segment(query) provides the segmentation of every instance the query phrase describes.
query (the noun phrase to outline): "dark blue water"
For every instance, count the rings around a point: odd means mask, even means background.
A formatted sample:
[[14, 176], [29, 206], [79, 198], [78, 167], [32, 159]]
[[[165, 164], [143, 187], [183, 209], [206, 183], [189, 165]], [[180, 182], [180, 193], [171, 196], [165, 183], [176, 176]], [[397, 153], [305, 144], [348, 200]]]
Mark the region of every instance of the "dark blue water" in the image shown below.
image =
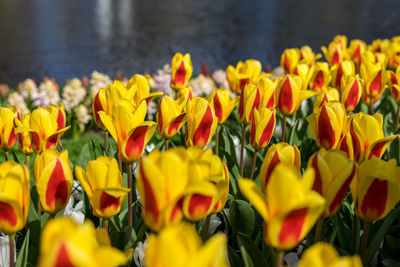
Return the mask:
[[28, 77], [40, 80], [45, 76], [53, 77], [62, 82], [75, 76], [89, 75], [94, 69], [112, 75], [118, 70], [127, 77], [136, 72], [152, 72], [169, 62], [174, 53], [178, 51], [190, 53], [197, 73], [202, 61], [206, 61], [212, 70], [223, 68], [242, 59], [253, 58], [259, 59], [264, 64], [277, 65], [282, 51], [287, 47], [297, 47], [307, 44], [319, 52], [320, 46], [325, 45], [337, 34], [346, 34], [350, 39], [357, 38], [370, 42], [376, 38], [388, 38], [400, 34], [399, 11], [398, 1], [354, 0], [332, 0], [328, 1], [314, 0], [293, 1], [287, 0], [255, 1], [225, 0], [194, 0], [188, 1], [166, 0], [0, 0], [0, 83], [8, 83], [14, 85]]

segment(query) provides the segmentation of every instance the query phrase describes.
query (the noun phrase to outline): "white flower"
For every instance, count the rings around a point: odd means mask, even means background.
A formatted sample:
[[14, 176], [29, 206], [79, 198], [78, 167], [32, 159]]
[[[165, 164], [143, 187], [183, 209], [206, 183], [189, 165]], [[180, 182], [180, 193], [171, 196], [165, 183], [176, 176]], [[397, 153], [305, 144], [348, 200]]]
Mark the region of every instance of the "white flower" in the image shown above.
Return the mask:
[[215, 88], [216, 86], [213, 80], [209, 77], [203, 76], [205, 75], [200, 74], [199, 76], [195, 78], [190, 80], [188, 84], [192, 87], [194, 97], [201, 96], [206, 95], [204, 96], [209, 96]]
[[62, 98], [63, 96], [62, 102], [66, 111], [71, 112], [73, 108], [79, 105], [84, 99], [86, 95], [86, 90], [83, 86], [81, 81], [79, 79], [75, 78], [73, 79], [67, 83], [63, 89]]
[[83, 132], [85, 128], [85, 125], [90, 121], [92, 116], [90, 115], [88, 110], [85, 106], [81, 104], [76, 108], [74, 109], [74, 113], [75, 112], [80, 132]]
[[284, 260], [288, 265], [289, 266], [298, 266], [299, 262], [299, 258], [297, 254], [294, 252], [290, 252], [288, 253], [284, 256]]
[[91, 75], [90, 84], [91, 85], [90, 92], [90, 101], [93, 99], [97, 92], [100, 88], [106, 88], [108, 84], [110, 84], [113, 82], [112, 81], [108, 75], [95, 71], [93, 71]]
[[8, 95], [8, 99], [7, 99], [9, 107], [10, 106], [16, 106], [21, 115], [21, 116], [27, 113], [29, 113], [29, 110], [22, 95], [17, 92], [13, 92]]
[[153, 120], [158, 110], [158, 105], [153, 101], [152, 101], [148, 104], [147, 111], [147, 119], [149, 120]]
[[39, 89], [37, 92], [33, 92], [32, 95], [33, 106], [37, 107], [40, 106], [44, 107], [54, 104], [52, 105], [57, 105], [60, 101], [59, 93], [58, 90], [58, 86], [54, 80], [47, 79], [43, 79], [45, 80], [40, 84]]
[[[0, 266], [10, 266], [10, 259], [9, 236], [4, 234], [0, 232]], [[16, 259], [16, 255], [15, 246], [14, 247], [14, 259]]]
[[160, 92], [163, 92], [169, 96], [173, 96], [173, 90], [170, 86], [171, 80], [171, 76], [170, 71], [171, 73], [170, 67], [167, 63], [162, 69], [157, 70], [155, 74], [152, 75], [152, 79], [150, 81], [150, 86], [152, 90]]
[[143, 244], [143, 242], [139, 242], [137, 247], [135, 248], [133, 256], [134, 260], [135, 263], [137, 267], [144, 267], [145, 265], [145, 251], [147, 247], [147, 238]]
[[79, 201], [73, 208], [74, 201], [74, 197], [72, 195], [69, 199], [68, 203], [64, 211], [64, 216], [70, 217], [75, 221], [80, 224], [83, 224], [85, 217], [83, 213], [82, 212], [83, 205], [83, 201]]
[[37, 93], [38, 89], [36, 83], [31, 79], [26, 79], [24, 82], [19, 85], [19, 90], [23, 98], [28, 100], [32, 99], [32, 95], [36, 93]]
[[226, 77], [226, 72], [224, 70], [220, 69], [213, 72], [212, 77], [215, 81], [219, 88], [222, 88], [229, 89], [229, 84]]

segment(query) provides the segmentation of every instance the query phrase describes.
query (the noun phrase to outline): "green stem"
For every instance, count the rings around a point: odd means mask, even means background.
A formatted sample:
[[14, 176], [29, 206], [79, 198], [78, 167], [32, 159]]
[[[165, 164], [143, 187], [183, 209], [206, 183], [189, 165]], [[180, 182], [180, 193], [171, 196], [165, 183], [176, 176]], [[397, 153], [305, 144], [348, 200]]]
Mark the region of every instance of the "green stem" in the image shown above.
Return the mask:
[[118, 159], [118, 165], [121, 172], [122, 172], [122, 162], [119, 156]]
[[207, 239], [209, 226], [210, 225], [211, 215], [208, 215], [206, 218], [206, 219], [203, 225], [203, 232], [202, 239], [204, 243]]
[[165, 141], [165, 150], [166, 152], [169, 148], [169, 141], [167, 138]]
[[128, 225], [132, 227], [133, 223], [132, 205], [132, 194], [133, 190], [132, 183], [132, 163], [128, 163], [130, 164], [127, 164], [128, 185], [128, 189], [129, 187], [131, 189], [129, 193], [128, 194]]
[[9, 159], [8, 151], [5, 151], [5, 160], [8, 161]]
[[368, 108], [368, 114], [371, 115], [373, 114], [373, 100], [371, 97], [370, 102]]
[[279, 250], [276, 258], [276, 262], [275, 266], [278, 267], [282, 267], [283, 265], [283, 260], [284, 252], [280, 250], [280, 252]]
[[321, 217], [322, 218], [319, 218], [318, 222], [317, 222], [315, 234], [314, 239], [314, 244], [318, 242], [319, 242], [323, 226], [323, 221], [325, 220]]
[[256, 162], [258, 153], [258, 150], [256, 150], [253, 156], [252, 168], [251, 169], [250, 179], [252, 180], [253, 178], [254, 173], [255, 169]]
[[108, 219], [103, 219], [103, 225], [102, 225], [104, 229], [108, 232]]
[[61, 150], [64, 150], [64, 148], [62, 144], [61, 139], [58, 141], [59, 146]]
[[361, 259], [364, 264], [364, 265], [368, 266], [367, 265], [364, 261], [365, 261], [365, 257], [367, 246], [368, 240], [368, 236], [369, 230], [371, 223], [366, 221], [364, 221], [364, 228], [361, 245], [360, 252]]
[[286, 126], [287, 122], [286, 124], [286, 118], [288, 117], [284, 116], [283, 115], [282, 126], [282, 132], [281, 141], [284, 142], [285, 142], [285, 138]]
[[242, 135], [241, 142], [241, 147], [240, 164], [240, 174], [243, 178], [244, 162], [244, 150], [245, 142], [246, 130], [247, 126], [245, 125], [243, 125]]
[[219, 131], [220, 127], [218, 124], [217, 126], [215, 140], [215, 153], [218, 157], [219, 155]]
[[29, 173], [30, 171], [30, 155], [27, 155], [26, 158], [26, 165]]
[[400, 116], [400, 106], [398, 106], [397, 111], [396, 117], [395, 128], [395, 133], [397, 133], [399, 124]]
[[105, 144], [104, 142], [105, 146], [104, 144], [105, 151], [107, 154], [108, 148], [108, 138], [109, 134], [108, 131], [105, 131]]
[[40, 199], [38, 195], [37, 209], [37, 213], [39, 220], [40, 223], [41, 221], [41, 214], [40, 203]]
[[14, 267], [15, 265], [14, 253], [15, 245], [15, 234], [13, 234], [9, 236], [9, 241], [10, 257], [10, 267]]

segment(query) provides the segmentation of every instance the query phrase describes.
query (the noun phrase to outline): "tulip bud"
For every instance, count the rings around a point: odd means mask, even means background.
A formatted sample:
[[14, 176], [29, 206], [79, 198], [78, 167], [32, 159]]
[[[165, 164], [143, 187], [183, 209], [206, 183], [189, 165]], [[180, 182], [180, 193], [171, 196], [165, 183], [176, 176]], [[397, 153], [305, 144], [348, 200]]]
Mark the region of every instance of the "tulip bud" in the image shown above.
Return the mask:
[[260, 107], [265, 107], [269, 109], [274, 109], [275, 107], [275, 92], [277, 84], [277, 80], [276, 79], [272, 80], [268, 78], [264, 78], [259, 81], [257, 85], [260, 91], [261, 98], [261, 102]]
[[36, 183], [36, 187], [39, 197], [41, 210], [53, 214], [65, 208], [71, 194], [73, 181], [73, 176], [68, 161], [68, 151], [65, 150], [60, 153], [55, 150], [45, 150], [44, 152], [36, 157], [34, 167], [34, 176]]
[[324, 88], [319, 91], [316, 96], [314, 102], [314, 110], [316, 110], [322, 106], [324, 104], [328, 102], [337, 101], [339, 101], [339, 94], [338, 90], [334, 88], [328, 87], [329, 88]]
[[91, 204], [93, 213], [95, 216], [107, 219], [119, 213], [122, 205], [130, 189], [124, 187], [121, 173], [116, 159], [104, 156], [101, 156], [94, 160], [89, 161], [86, 166], [86, 170], [78, 166], [75, 170], [76, 176], [87, 195]]
[[362, 87], [359, 76], [357, 75], [351, 75], [349, 76], [345, 76], [342, 78], [340, 90], [341, 90], [341, 101], [345, 108], [347, 113], [351, 113], [357, 106], [361, 98], [362, 94]]
[[186, 113], [184, 112], [184, 108], [186, 104], [185, 99], [182, 97], [176, 100], [166, 95], [164, 95], [159, 101], [158, 107], [158, 111], [156, 116], [158, 125], [158, 129], [160, 134], [164, 139], [168, 139], [175, 135], [184, 124], [186, 121]]
[[360, 40], [356, 39], [351, 41], [348, 50], [347, 48], [347, 53], [350, 60], [354, 61], [358, 66], [361, 62], [361, 54], [363, 54], [366, 50], [367, 48], [366, 43]]
[[246, 84], [251, 83], [255, 84], [258, 80], [261, 72], [262, 66], [258, 60], [250, 59], [243, 62], [239, 61], [236, 68], [231, 65], [228, 66], [226, 73], [227, 78], [230, 88], [233, 92], [241, 92]]
[[215, 115], [218, 119], [218, 123], [221, 124], [225, 122], [231, 113], [234, 108], [235, 108], [239, 101], [239, 97], [237, 97], [231, 100], [230, 98], [229, 91], [225, 89], [218, 89], [214, 90], [211, 96], [212, 101], [211, 102]]
[[392, 71], [387, 71], [387, 77], [389, 82], [389, 86], [391, 95], [397, 104], [400, 105], [400, 66], [396, 68], [396, 73], [395, 73]]
[[[20, 149], [24, 154], [29, 155], [33, 153], [32, 144], [31, 138], [30, 137], [29, 132], [19, 132], [18, 135], [19, 145]], [[28, 113], [24, 115], [20, 121], [21, 122], [19, 125], [21, 125], [26, 128], [29, 128], [29, 123], [31, 114], [29, 113]], [[16, 123], [17, 125], [18, 125], [18, 123]]]
[[325, 62], [317, 62], [315, 65], [314, 72], [311, 78], [310, 83], [310, 88], [314, 90], [319, 90], [322, 88], [327, 87], [331, 79], [331, 74], [329, 69], [329, 65]]
[[286, 74], [287, 73], [294, 73], [296, 67], [300, 59], [300, 50], [296, 48], [292, 48], [290, 49], [285, 49], [282, 55], [281, 54], [281, 59], [280, 63], [283, 68], [284, 68]]
[[314, 72], [314, 63], [310, 68], [308, 65], [304, 64], [298, 64], [294, 72], [294, 74], [298, 75], [301, 78], [302, 82], [302, 90], [306, 90], [308, 88], [309, 84]]
[[30, 201], [30, 184], [29, 171], [25, 165], [16, 163], [16, 162], [10, 160], [0, 164], [0, 212], [0, 231], [10, 235], [15, 233], [23, 229], [26, 223]]
[[379, 63], [375, 64], [371, 63], [365, 63], [367, 64], [362, 63], [360, 68], [360, 72], [362, 77], [365, 81], [364, 90], [366, 95], [371, 98], [372, 97], [381, 96], [383, 93], [385, 88], [386, 82], [385, 71], [381, 64]]
[[187, 84], [191, 77], [192, 76], [193, 68], [190, 56], [188, 53], [184, 55], [180, 53], [176, 53], [172, 59], [171, 62], [171, 86], [174, 90], [178, 90], [182, 88]]
[[253, 115], [254, 109], [258, 109], [260, 105], [261, 101], [261, 97], [259, 88], [255, 85], [253, 84], [249, 84], [244, 87], [240, 96], [238, 115], [239, 115], [239, 119], [242, 123], [246, 125], [249, 124], [253, 117]]
[[254, 109], [254, 116], [252, 121], [250, 125], [250, 144], [257, 150], [259, 150], [266, 147], [269, 143], [275, 128], [276, 121], [275, 117], [276, 113], [275, 109], [271, 111], [272, 110], [262, 107], [258, 110]]
[[148, 79], [144, 76], [139, 74], [134, 74], [128, 82], [126, 87], [130, 89], [128, 90], [134, 91], [134, 101], [135, 103], [139, 103], [143, 100], [145, 100], [147, 104], [153, 100], [157, 97], [162, 95], [164, 93], [160, 92], [155, 92], [150, 94], [150, 88]]
[[332, 84], [335, 88], [340, 88], [341, 84], [342, 77], [346, 76], [353, 75], [355, 74], [355, 70], [354, 63], [351, 61], [342, 61], [342, 62], [336, 65], [331, 68]]
[[191, 87], [190, 86], [186, 86], [184, 87], [178, 91], [177, 96], [179, 98], [183, 97], [185, 100], [186, 103], [188, 100], [192, 100], [193, 98], [193, 92]]
[[93, 100], [92, 107], [92, 111], [94, 115], [94, 117], [93, 115], [96, 124], [100, 129], [104, 130], [106, 129], [102, 122], [98, 113], [100, 111], [106, 111], [107, 107], [107, 102], [105, 90], [104, 88], [100, 88], [96, 94]]
[[344, 51], [345, 47], [343, 49], [343, 45], [340, 43], [331, 42], [327, 49], [325, 46], [321, 47], [321, 49], [326, 59], [331, 66], [339, 64], [343, 59], [344, 55]]
[[8, 108], [2, 107], [0, 107], [0, 149], [6, 151], [13, 147], [14, 146], [17, 139], [17, 134], [16, 136], [15, 129], [14, 120], [17, 119], [18, 121], [18, 114], [17, 107], [13, 106]]

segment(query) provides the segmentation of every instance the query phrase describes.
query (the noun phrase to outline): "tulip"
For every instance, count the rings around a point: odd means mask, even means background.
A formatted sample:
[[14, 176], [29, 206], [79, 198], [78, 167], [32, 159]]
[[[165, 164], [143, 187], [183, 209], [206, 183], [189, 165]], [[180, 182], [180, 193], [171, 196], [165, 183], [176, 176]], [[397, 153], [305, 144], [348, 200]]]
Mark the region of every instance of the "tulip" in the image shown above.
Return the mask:
[[59, 153], [55, 150], [45, 150], [44, 152], [36, 157], [34, 165], [34, 178], [36, 182], [36, 188], [39, 196], [40, 208], [42, 211], [54, 214], [61, 210], [66, 206], [72, 191], [73, 175], [68, 162], [68, 151], [65, 150]]
[[63, 104], [61, 103], [57, 104], [59, 105], [51, 105], [47, 107], [47, 108], [52, 115], [52, 116], [56, 118], [57, 124], [57, 130], [60, 130], [66, 127], [66, 116]]
[[379, 63], [374, 64], [372, 63], [365, 63], [367, 64], [362, 63], [360, 68], [360, 72], [362, 77], [365, 81], [365, 85], [364, 89], [367, 96], [370, 97], [375, 97], [379, 95], [380, 97], [383, 93], [385, 88], [386, 82], [385, 71], [381, 64]]
[[328, 63], [324, 62], [317, 62], [315, 65], [314, 72], [311, 78], [310, 83], [310, 88], [314, 90], [319, 90], [324, 87], [328, 86], [329, 83], [331, 79], [331, 74], [330, 72]]
[[253, 115], [254, 109], [258, 109], [260, 105], [261, 101], [261, 97], [260, 90], [256, 85], [252, 84], [249, 84], [244, 87], [240, 96], [239, 107], [238, 111], [239, 119], [242, 123], [246, 125], [250, 123], [253, 117]]
[[334, 267], [338, 266], [355, 267], [363, 267], [360, 257], [358, 255], [350, 256], [340, 256], [337, 252], [334, 247], [329, 244], [324, 242], [319, 243], [315, 244], [306, 250], [303, 254], [299, 263], [298, 267]]
[[125, 199], [130, 189], [124, 187], [121, 173], [116, 159], [104, 156], [101, 156], [94, 160], [89, 161], [85, 170], [78, 166], [75, 171], [75, 174], [82, 187], [85, 191], [91, 204], [94, 215], [101, 218], [106, 219], [118, 214]]
[[182, 97], [176, 100], [166, 95], [165, 95], [159, 100], [158, 107], [158, 111], [156, 116], [158, 125], [158, 130], [160, 134], [164, 139], [168, 139], [175, 135], [180, 129], [186, 121], [186, 114], [184, 110], [186, 103], [185, 99]]
[[126, 263], [128, 258], [124, 253], [111, 246], [111, 243], [107, 232], [103, 229], [95, 229], [91, 221], [85, 221], [82, 226], [70, 218], [66, 217], [61, 217], [47, 222], [41, 235], [40, 246], [40, 251], [38, 263], [38, 267], [73, 266], [113, 266], [117, 267]]
[[145, 252], [145, 258], [146, 266], [150, 267], [163, 266], [171, 266], [180, 267], [189, 266], [200, 267], [207, 266], [222, 267], [229, 266], [226, 255], [227, 251], [227, 239], [225, 235], [221, 233], [216, 234], [203, 245], [201, 240], [194, 227], [187, 223], [180, 223], [180, 224], [166, 228], [157, 235], [153, 234], [149, 234], [147, 248]]
[[295, 69], [294, 74], [298, 75], [301, 78], [302, 82], [302, 90], [306, 90], [308, 88], [309, 84], [314, 72], [314, 63], [310, 68], [308, 65], [304, 64], [298, 64]]
[[45, 108], [39, 107], [32, 111], [29, 121], [29, 127], [25, 127], [20, 124], [17, 130], [18, 133], [29, 132], [31, 138], [32, 144], [33, 149], [35, 153], [41, 153], [48, 149], [55, 149], [59, 140], [64, 133], [71, 128], [71, 126], [63, 127], [64, 125], [60, 109], [54, 106], [49, 106]]
[[385, 53], [388, 49], [390, 45], [390, 41], [387, 39], [374, 39], [372, 43], [368, 48], [368, 50], [374, 52]]
[[149, 83], [146, 77], [142, 75], [138, 74], [135, 74], [135, 75], [131, 77], [126, 86], [129, 90], [134, 91], [134, 102], [139, 104], [142, 100], [146, 100], [147, 104], [153, 100], [157, 97], [162, 95], [164, 93], [160, 92], [154, 92], [150, 94], [150, 88]]
[[342, 103], [338, 102], [327, 102], [329, 103], [324, 103], [321, 107], [316, 109], [313, 114], [312, 114], [306, 118], [309, 123], [311, 132], [314, 138], [317, 142], [318, 146], [327, 148], [328, 149], [335, 149], [337, 148], [342, 137], [342, 134], [347, 122], [346, 112]]
[[373, 52], [366, 50], [361, 56], [361, 63], [364, 64], [371, 63], [373, 64], [380, 63], [383, 68], [386, 68], [388, 64], [388, 58], [385, 53]]
[[315, 172], [315, 177], [312, 189], [324, 197], [326, 201], [323, 216], [326, 217], [332, 216], [337, 211], [341, 204], [343, 199], [349, 188], [351, 182], [356, 174], [356, 166], [354, 162], [348, 159], [346, 154], [340, 151], [326, 151], [323, 147], [308, 160], [308, 167], [314, 168]]
[[399, 65], [396, 69], [396, 72], [391, 71], [387, 71], [387, 79], [389, 83], [389, 86], [391, 95], [397, 104], [400, 105], [400, 67]]
[[1, 173], [0, 174], [0, 231], [4, 232], [9, 235], [11, 235], [23, 229], [26, 223], [30, 201], [30, 184], [29, 171], [25, 165], [16, 163], [16, 162], [10, 160], [0, 164]]
[[174, 90], [178, 90], [182, 88], [187, 84], [191, 77], [192, 76], [193, 68], [190, 55], [188, 53], [184, 55], [180, 53], [176, 53], [172, 59], [171, 62], [171, 86]]
[[373, 115], [367, 115], [361, 112], [351, 116], [348, 122], [347, 129], [345, 135], [346, 135], [341, 142], [340, 149], [348, 154], [349, 158], [353, 159], [359, 163], [371, 158], [373, 156], [380, 158], [386, 150], [390, 143], [398, 137], [398, 135], [385, 137], [383, 131], [383, 118], [381, 114], [377, 113]]
[[357, 106], [361, 98], [362, 94], [362, 85], [360, 81], [360, 79], [358, 75], [351, 75], [347, 76], [344, 76], [342, 79], [340, 88], [341, 94], [341, 101], [345, 108], [347, 113], [351, 113]]
[[218, 124], [218, 119], [215, 115], [214, 111], [210, 104], [205, 99], [200, 97], [195, 97], [192, 101], [188, 101], [186, 110], [187, 124], [187, 131], [185, 139], [187, 146], [194, 146], [203, 147], [207, 146], [215, 132]]
[[264, 148], [268, 145], [274, 131], [275, 127], [276, 119], [276, 113], [275, 109], [271, 110], [264, 107], [262, 107], [258, 110], [254, 109], [254, 116], [252, 121], [250, 125], [250, 143], [257, 151]]
[[361, 163], [358, 174], [351, 184], [351, 191], [355, 206], [355, 213], [361, 218], [369, 222], [384, 218], [394, 207], [400, 201], [400, 190], [399, 169], [396, 165], [396, 161], [393, 159], [389, 161], [385, 161], [374, 157]]
[[321, 51], [322, 50], [324, 55], [330, 66], [336, 65], [340, 63], [343, 59], [344, 55], [344, 51], [345, 47], [340, 43], [337, 43], [333, 42], [329, 44], [328, 48], [324, 47], [326, 46], [321, 47]]
[[348, 61], [346, 60], [336, 65], [331, 68], [332, 84], [335, 88], [340, 88], [341, 84], [342, 77], [343, 77], [356, 74], [355, 73], [355, 69], [354, 64], [352, 61]]
[[277, 79], [270, 80], [272, 79], [269, 78], [264, 78], [260, 79], [257, 85], [260, 91], [261, 99], [260, 107], [265, 107], [269, 109], [271, 109], [275, 108], [275, 92], [277, 84]]
[[179, 98], [183, 97], [184, 98], [186, 102], [193, 99], [193, 92], [191, 87], [190, 86], [186, 86], [184, 87], [178, 91], [177, 96]]
[[314, 101], [314, 110], [316, 110], [321, 107], [322, 107], [322, 105], [328, 102], [337, 101], [339, 101], [339, 93], [337, 89], [329, 87], [325, 88], [322, 88], [317, 94]]
[[300, 60], [299, 65], [302, 64], [306, 64], [310, 69], [314, 65], [315, 61], [319, 59], [321, 56], [321, 54], [316, 54], [312, 51], [311, 47], [308, 46], [304, 46], [300, 48]]
[[[102, 111], [111, 116], [113, 115], [113, 108], [114, 104], [119, 102], [124, 99], [129, 101], [135, 104], [135, 105], [139, 104], [134, 101], [134, 97], [136, 92], [136, 90], [131, 90], [125, 86], [122, 82], [118, 80], [114, 80], [113, 84], [108, 84], [106, 88], [105, 89], [105, 94], [106, 106], [101, 109], [96, 110], [97, 114], [101, 111]], [[102, 99], [100, 94], [100, 96], [100, 102]]]
[[0, 149], [6, 151], [10, 149], [14, 146], [17, 139], [17, 136], [15, 132], [14, 120], [18, 118], [19, 114], [16, 107], [14, 106], [8, 108], [2, 107], [0, 107]]
[[[24, 154], [29, 155], [33, 153], [32, 142], [32, 141], [28, 132], [19, 132], [18, 135], [19, 145], [20, 149]], [[24, 127], [29, 128], [30, 117], [31, 115], [30, 113], [26, 113], [22, 118], [20, 121], [21, 122], [20, 125], [22, 125]], [[17, 125], [19, 124], [17, 123], [16, 123]]]
[[273, 144], [268, 150], [261, 167], [260, 174], [260, 180], [263, 188], [265, 189], [268, 183], [272, 173], [276, 166], [280, 163], [288, 165], [294, 167], [300, 173], [301, 156], [298, 148], [294, 145], [290, 145], [286, 143], [280, 142], [282, 143]]
[[361, 56], [366, 50], [367, 48], [366, 43], [360, 40], [356, 39], [351, 41], [347, 51], [348, 58], [354, 62], [358, 65], [361, 63]]
[[346, 36], [344, 35], [336, 35], [333, 40], [332, 43], [338, 44], [341, 50], [345, 50], [347, 47], [347, 45], [348, 41]]
[[395, 42], [391, 42], [387, 52], [388, 60], [389, 67], [394, 69], [399, 65], [400, 61], [400, 43]]
[[126, 100], [121, 100], [121, 101], [113, 105], [112, 117], [103, 111], [99, 111], [100, 119], [117, 143], [118, 149], [118, 156], [123, 162], [131, 163], [140, 158], [144, 152], [145, 145], [149, 142], [156, 129], [157, 125], [155, 122], [149, 121], [144, 121], [145, 115], [146, 115], [147, 105], [145, 101], [143, 101], [137, 106]]
[[231, 65], [228, 66], [226, 73], [227, 78], [230, 88], [233, 92], [241, 92], [245, 85], [249, 83], [254, 83], [258, 82], [262, 67], [261, 63], [258, 60], [250, 59], [243, 62], [239, 61], [236, 68]]
[[108, 106], [107, 100], [106, 93], [104, 88], [100, 88], [97, 92], [93, 100], [92, 107], [92, 111], [95, 122], [98, 127], [103, 130], [107, 130], [106, 129], [102, 122], [98, 113], [100, 111], [106, 111]]
[[283, 68], [284, 68], [286, 74], [287, 73], [294, 73], [296, 67], [300, 59], [301, 53], [300, 55], [300, 50], [296, 48], [293, 48], [289, 49], [285, 49], [281, 56], [281, 60], [280, 63]]
[[314, 173], [313, 169], [307, 169], [300, 179], [299, 174], [295, 168], [283, 164], [279, 164], [272, 173], [265, 190], [261, 191], [254, 181], [247, 179], [239, 178], [239, 187], [242, 193], [250, 202], [260, 214], [266, 223], [264, 229], [264, 237], [268, 245], [281, 250], [286, 250], [291, 249], [299, 244], [305, 237], [312, 228], [324, 209], [325, 201], [319, 194], [311, 189], [314, 178]]
[[239, 101], [239, 97], [237, 97], [233, 99], [230, 98], [229, 91], [225, 89], [217, 89], [215, 90], [214, 90], [211, 96], [212, 101], [211, 102], [215, 115], [216, 116], [218, 120], [218, 124], [223, 124], [227, 119], [231, 113], [232, 111], [237, 105]]
[[312, 91], [306, 90], [301, 90], [302, 86], [302, 81], [300, 77], [295, 75], [289, 75], [283, 76], [279, 79], [275, 95], [275, 100], [276, 106], [279, 112], [285, 116], [289, 116], [296, 112], [300, 106], [302, 101], [306, 99], [311, 97], [317, 93]]

